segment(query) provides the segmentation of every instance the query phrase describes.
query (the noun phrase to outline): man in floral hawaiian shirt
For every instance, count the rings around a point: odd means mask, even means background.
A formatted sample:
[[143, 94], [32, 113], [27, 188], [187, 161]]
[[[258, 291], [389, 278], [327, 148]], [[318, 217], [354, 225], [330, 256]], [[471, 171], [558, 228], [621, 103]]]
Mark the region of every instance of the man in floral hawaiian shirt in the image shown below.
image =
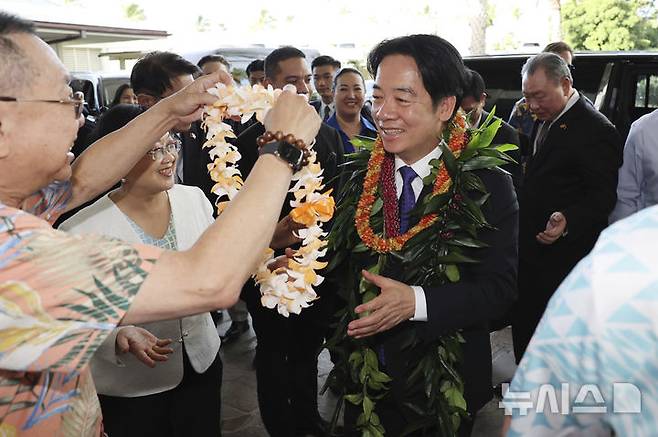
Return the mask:
[[[240, 290], [270, 240], [292, 176], [289, 164], [271, 154], [260, 158], [238, 199], [189, 251], [173, 252], [101, 238], [70, 236], [49, 227], [59, 214], [82, 203], [111, 186], [154, 146], [155, 141], [178, 123], [198, 120], [202, 106], [216, 99], [204, 91], [219, 81], [230, 84], [230, 76], [220, 73], [204, 77], [162, 101], [122, 129], [96, 142], [71, 166], [72, 155], [69, 151], [82, 121], [81, 98], [71, 95], [67, 72], [51, 48], [35, 35], [31, 24], [0, 11], [0, 129], [0, 436], [98, 436], [101, 431], [100, 410], [87, 364], [98, 346], [116, 325], [170, 319], [230, 306], [236, 301]], [[321, 122], [304, 98], [285, 91], [265, 120], [266, 129], [290, 133], [310, 144]], [[157, 353], [156, 345], [144, 339], [137, 339], [129, 346], [149, 355]]]

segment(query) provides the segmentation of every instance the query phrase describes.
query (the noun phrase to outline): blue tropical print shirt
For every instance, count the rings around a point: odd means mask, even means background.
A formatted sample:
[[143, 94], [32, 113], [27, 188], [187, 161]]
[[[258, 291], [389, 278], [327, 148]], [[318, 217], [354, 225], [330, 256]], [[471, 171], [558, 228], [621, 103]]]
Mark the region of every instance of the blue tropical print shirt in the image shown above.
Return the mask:
[[658, 293], [658, 206], [653, 206], [616, 223], [603, 232], [592, 252], [577, 265], [553, 296], [537, 328], [502, 404], [513, 417], [511, 429], [508, 436], [653, 436], [658, 436]]

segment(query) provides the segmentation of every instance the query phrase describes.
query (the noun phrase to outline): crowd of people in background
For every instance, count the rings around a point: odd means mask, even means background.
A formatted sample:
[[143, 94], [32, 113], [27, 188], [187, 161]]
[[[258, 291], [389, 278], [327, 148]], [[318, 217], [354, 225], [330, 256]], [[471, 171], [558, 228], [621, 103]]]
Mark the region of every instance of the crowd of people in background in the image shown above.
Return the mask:
[[[68, 152], [82, 124], [82, 97], [71, 94], [66, 70], [50, 48], [35, 35], [32, 24], [6, 13], [0, 17], [0, 162], [0, 435], [220, 436], [222, 365], [219, 349], [250, 330], [250, 316], [257, 341], [254, 363], [259, 411], [267, 432], [274, 437], [356, 435], [361, 417], [348, 402], [342, 426], [334, 430], [318, 412], [318, 355], [338, 322], [335, 313], [348, 304], [337, 294], [342, 279], [327, 275], [312, 306], [287, 318], [261, 305], [259, 287], [249, 276], [266, 246], [282, 256], [301, 242], [290, 216], [290, 167], [279, 155], [259, 153], [258, 138], [269, 132], [288, 132], [314, 146], [327, 189], [332, 189], [339, 209], [347, 204], [350, 159], [378, 137], [390, 161], [390, 178], [377, 185], [383, 194], [390, 182], [401, 236], [415, 225], [431, 196], [422, 183], [432, 174], [432, 161], [443, 159], [442, 140], [459, 112], [473, 131], [486, 126], [487, 78], [465, 67], [455, 47], [437, 36], [415, 35], [383, 41], [369, 54], [368, 67], [375, 83], [372, 99], [366, 97], [366, 72], [323, 54], [310, 62], [299, 48], [283, 46], [246, 66], [247, 83], [280, 89], [290, 85], [263, 122], [228, 120], [238, 138], [230, 140], [242, 157], [238, 166], [246, 183], [243, 191], [218, 218], [199, 108], [214, 101], [205, 90], [218, 82], [234, 86], [230, 63], [220, 55], [203, 56], [196, 65], [172, 52], [150, 52], [135, 64], [128, 83], [118, 88], [109, 108], [99, 118], [75, 158]], [[474, 190], [488, 193], [477, 201], [487, 226], [476, 231], [482, 246], [463, 242], [477, 262], [463, 265], [459, 282], [436, 284], [407, 283], [403, 260], [363, 276], [381, 291], [377, 298], [358, 307], [344, 334], [351, 340], [368, 338], [377, 352], [378, 367], [393, 378], [390, 392], [373, 407], [388, 435], [440, 435], [434, 425], [409, 430], [428, 413], [410, 406], [426, 392], [404, 381], [421, 359], [418, 344], [432, 344], [447, 332], [459, 332], [463, 338], [460, 372], [466, 413], [454, 435], [469, 436], [479, 409], [492, 399], [490, 333], [511, 324], [518, 370], [509, 390], [540, 396], [542, 384], [635, 382], [647, 397], [642, 413], [632, 417], [612, 414], [567, 415], [558, 420], [514, 412], [505, 425], [510, 435], [611, 435], [655, 435], [656, 328], [652, 318], [658, 296], [653, 237], [656, 233], [658, 193], [658, 111], [634, 122], [626, 141], [573, 82], [574, 53], [565, 42], [555, 42], [524, 63], [519, 101], [491, 139], [493, 144], [512, 144], [502, 165], [477, 168]], [[232, 323], [221, 339], [216, 330], [226, 308]], [[407, 350], [408, 332], [418, 335], [419, 343]], [[335, 363], [352, 358], [331, 355]], [[513, 410], [514, 396], [503, 400]]]

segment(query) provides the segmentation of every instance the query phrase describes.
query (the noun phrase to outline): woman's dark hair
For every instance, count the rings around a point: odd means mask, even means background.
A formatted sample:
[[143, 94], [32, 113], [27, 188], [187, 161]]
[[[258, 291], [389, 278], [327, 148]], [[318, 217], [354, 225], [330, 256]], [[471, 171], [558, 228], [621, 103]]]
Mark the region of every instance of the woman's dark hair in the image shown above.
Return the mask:
[[430, 95], [435, 109], [444, 97], [456, 96], [455, 112], [459, 107], [463, 96], [465, 80], [465, 67], [459, 53], [455, 47], [443, 38], [433, 35], [417, 34], [383, 41], [376, 46], [369, 54], [367, 63], [368, 69], [372, 76], [376, 77], [377, 69], [385, 57], [396, 54], [409, 56], [413, 58], [420, 73], [425, 88]]
[[90, 144], [103, 137], [121, 128], [127, 124], [142, 113], [144, 109], [138, 105], [124, 104], [117, 104], [103, 113], [90, 135]]
[[124, 83], [118, 87], [116, 91], [113, 99], [109, 107], [113, 107], [120, 103], [120, 100], [123, 93], [126, 89], [131, 89], [130, 84], [126, 83]]
[[349, 73], [353, 73], [358, 75], [361, 79], [364, 86], [364, 92], [365, 90], [365, 80], [361, 72], [358, 70], [354, 68], [350, 67], [345, 67], [341, 69], [335, 74], [333, 81], [333, 87], [335, 91], [337, 84], [339, 78], [345, 74]]

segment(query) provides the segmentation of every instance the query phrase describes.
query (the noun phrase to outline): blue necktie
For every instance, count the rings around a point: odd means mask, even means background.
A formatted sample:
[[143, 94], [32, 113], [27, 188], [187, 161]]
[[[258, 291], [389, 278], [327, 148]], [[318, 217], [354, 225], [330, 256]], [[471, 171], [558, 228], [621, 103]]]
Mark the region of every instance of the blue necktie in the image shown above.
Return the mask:
[[399, 201], [400, 234], [404, 233], [409, 229], [410, 213], [414, 207], [416, 202], [416, 197], [412, 187], [412, 183], [418, 176], [414, 170], [409, 166], [402, 166], [399, 170], [403, 180], [403, 185], [401, 195]]
[[[410, 212], [414, 207], [416, 202], [416, 198], [412, 187], [412, 183], [418, 175], [416, 173], [410, 166], [402, 166], [399, 170], [403, 180], [402, 192], [398, 202], [400, 223], [400, 234], [402, 234], [408, 230], [409, 226]], [[383, 344], [379, 344], [376, 349], [379, 360], [385, 367], [386, 362]]]

